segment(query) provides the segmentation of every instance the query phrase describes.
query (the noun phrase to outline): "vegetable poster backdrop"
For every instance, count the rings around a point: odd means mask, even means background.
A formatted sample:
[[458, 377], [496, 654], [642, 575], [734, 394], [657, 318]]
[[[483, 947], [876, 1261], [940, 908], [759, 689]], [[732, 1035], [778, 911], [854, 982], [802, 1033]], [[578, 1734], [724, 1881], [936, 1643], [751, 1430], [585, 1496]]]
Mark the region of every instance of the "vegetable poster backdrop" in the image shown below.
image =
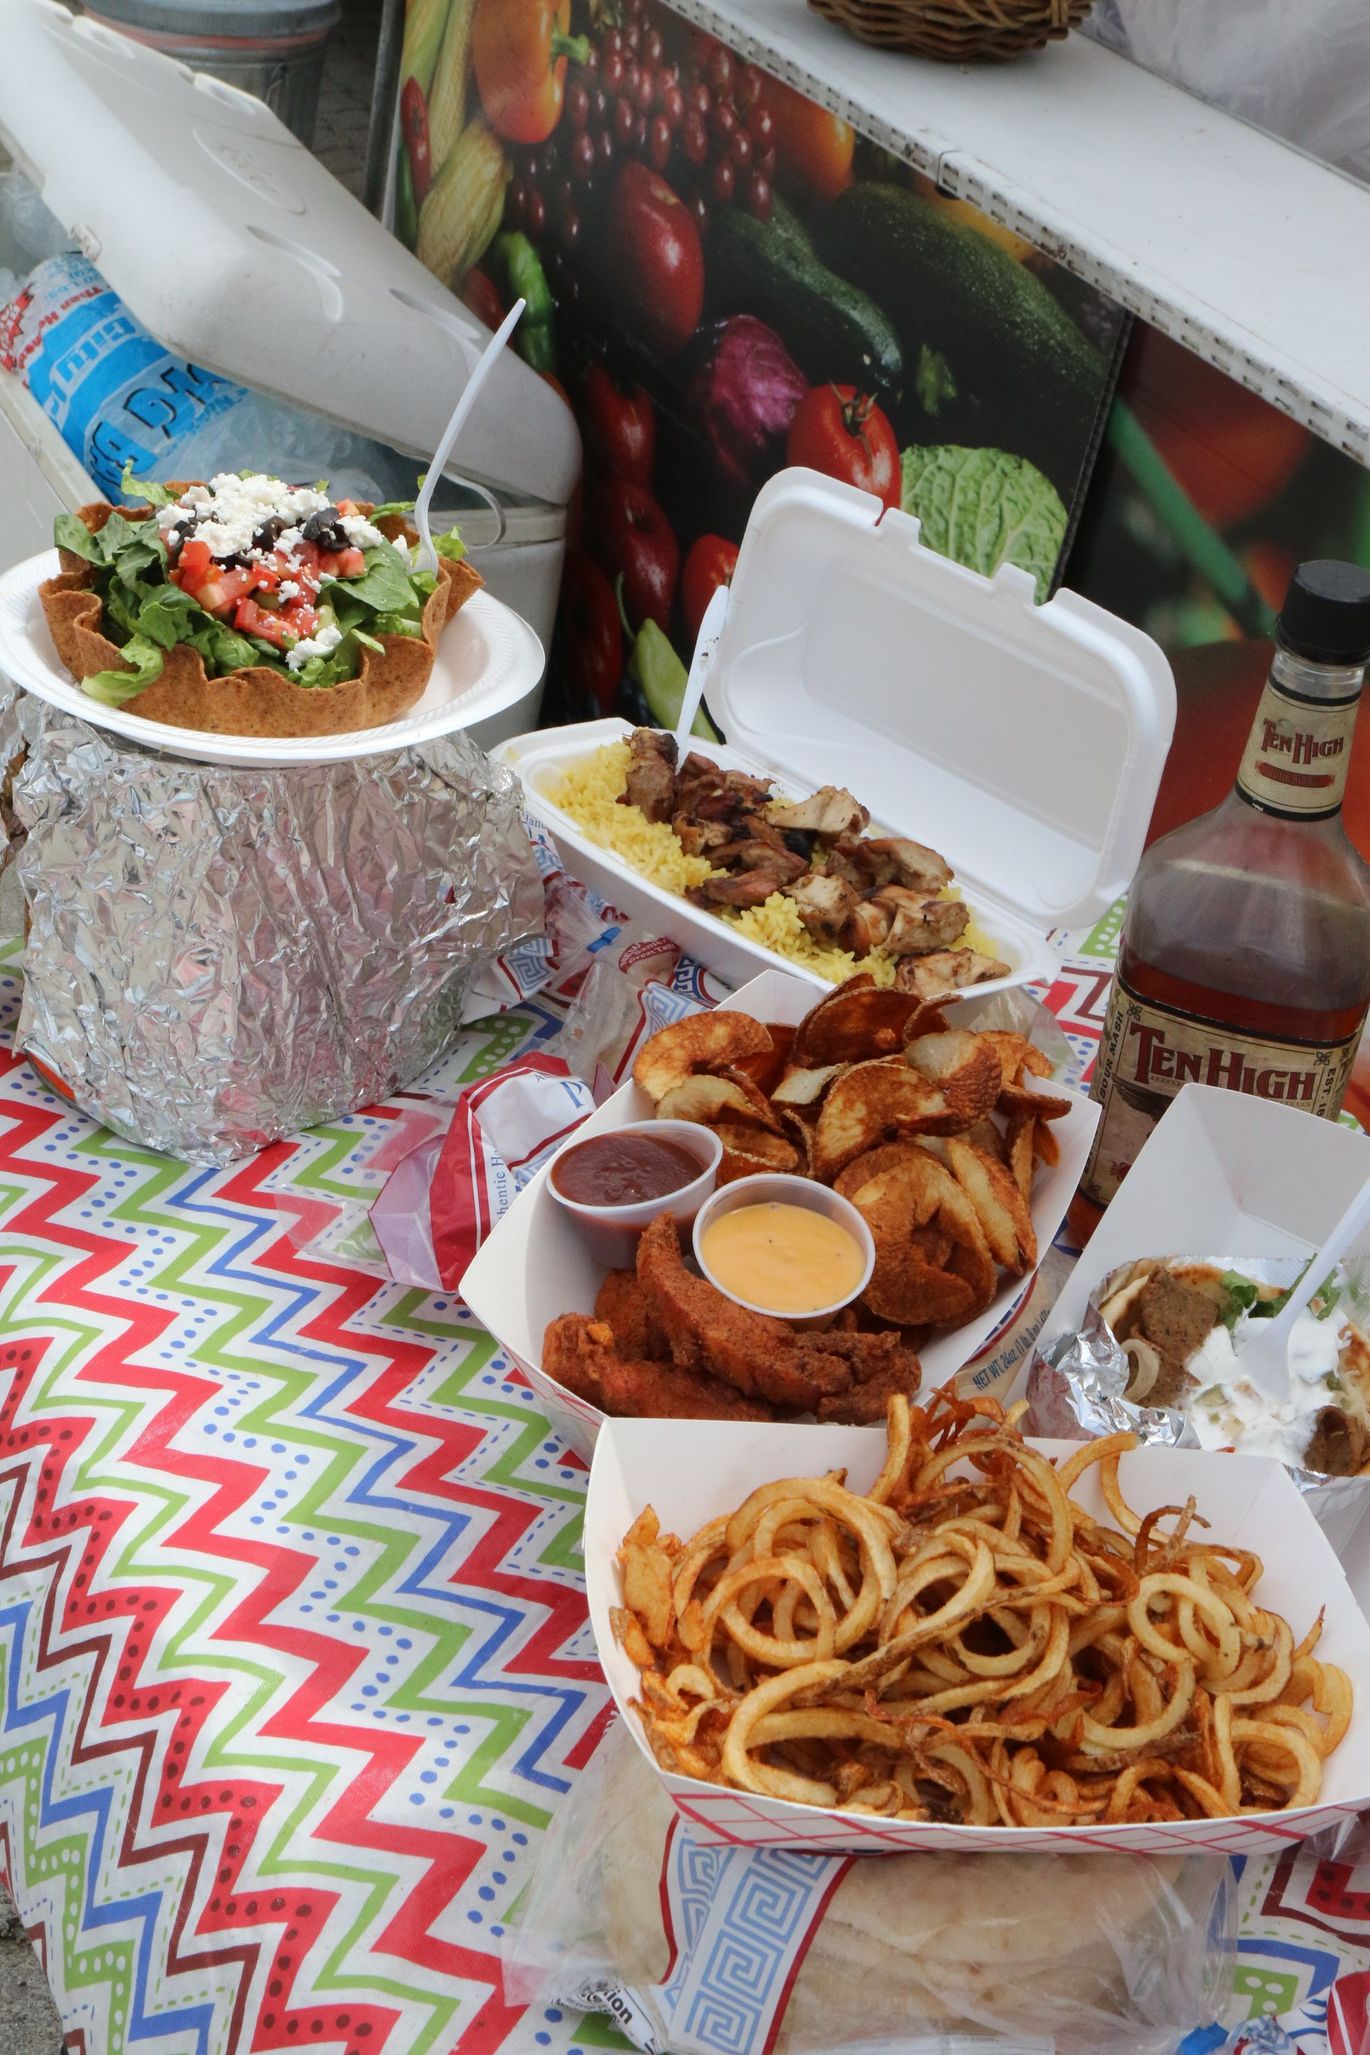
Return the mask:
[[834, 117], [650, 0], [408, 0], [403, 46], [395, 227], [422, 260], [492, 327], [518, 293], [529, 302], [516, 342], [533, 368], [559, 381], [579, 417], [588, 456], [583, 503], [576, 508], [550, 679], [549, 718], [618, 711], [637, 719], [673, 720], [697, 626], [715, 586], [729, 575], [755, 492], [775, 469], [797, 462], [853, 482], [918, 515], [930, 544], [985, 572], [1007, 558], [1032, 572], [1044, 597], [1057, 576], [1111, 387], [1122, 317], [1114, 306], [966, 205], [951, 202]]

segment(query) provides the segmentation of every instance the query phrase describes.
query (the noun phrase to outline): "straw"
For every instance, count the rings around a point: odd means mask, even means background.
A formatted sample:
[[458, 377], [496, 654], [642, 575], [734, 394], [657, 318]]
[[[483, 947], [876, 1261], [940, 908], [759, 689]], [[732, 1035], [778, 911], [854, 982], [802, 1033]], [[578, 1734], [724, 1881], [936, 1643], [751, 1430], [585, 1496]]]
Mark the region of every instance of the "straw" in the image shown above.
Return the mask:
[[429, 525], [429, 508], [436, 488], [461, 429], [472, 410], [487, 376], [525, 309], [526, 303], [521, 297], [514, 304], [487, 346], [462, 391], [429, 465], [414, 508], [414, 523], [420, 538], [414, 566], [419, 570], [436, 572], [438, 560]]

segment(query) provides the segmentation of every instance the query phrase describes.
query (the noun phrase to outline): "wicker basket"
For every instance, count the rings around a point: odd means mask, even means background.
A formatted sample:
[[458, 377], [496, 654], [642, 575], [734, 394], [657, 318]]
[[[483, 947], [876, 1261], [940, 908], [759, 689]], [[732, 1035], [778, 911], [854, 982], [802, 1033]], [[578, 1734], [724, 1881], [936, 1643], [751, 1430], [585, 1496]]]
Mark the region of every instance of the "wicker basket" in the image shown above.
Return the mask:
[[1087, 15], [1093, 0], [809, 0], [815, 10], [864, 41], [885, 47], [913, 50], [930, 57], [957, 62], [1006, 59], [1063, 37]]

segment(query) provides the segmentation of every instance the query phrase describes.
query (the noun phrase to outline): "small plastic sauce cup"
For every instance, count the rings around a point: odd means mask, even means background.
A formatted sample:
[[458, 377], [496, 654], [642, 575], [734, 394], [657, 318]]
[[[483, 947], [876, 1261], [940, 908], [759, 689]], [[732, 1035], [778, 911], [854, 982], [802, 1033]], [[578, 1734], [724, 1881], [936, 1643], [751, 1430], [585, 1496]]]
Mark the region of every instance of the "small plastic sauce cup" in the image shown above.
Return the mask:
[[[870, 1282], [875, 1260], [875, 1248], [869, 1227], [857, 1209], [836, 1191], [799, 1175], [775, 1173], [750, 1176], [729, 1182], [715, 1191], [698, 1210], [694, 1225], [693, 1248], [696, 1261], [707, 1280], [733, 1302], [755, 1312], [790, 1321], [791, 1325], [802, 1327], [820, 1323], [861, 1297]], [[857, 1285], [830, 1304], [806, 1310], [803, 1314], [777, 1313], [774, 1308], [729, 1290], [710, 1269], [702, 1251], [705, 1231], [722, 1216], [743, 1207], [775, 1203], [805, 1208], [840, 1224], [850, 1235], [865, 1259]]]
[[681, 1228], [687, 1231], [702, 1206], [714, 1191], [723, 1151], [721, 1141], [713, 1131], [693, 1122], [650, 1119], [601, 1132], [619, 1137], [639, 1133], [670, 1143], [692, 1156], [699, 1165], [699, 1176], [674, 1191], [634, 1204], [595, 1205], [570, 1199], [556, 1187], [554, 1172], [560, 1157], [594, 1136], [573, 1136], [549, 1167], [546, 1188], [571, 1219], [593, 1252], [612, 1269], [635, 1267], [638, 1239], [652, 1221], [665, 1212], [672, 1214]]

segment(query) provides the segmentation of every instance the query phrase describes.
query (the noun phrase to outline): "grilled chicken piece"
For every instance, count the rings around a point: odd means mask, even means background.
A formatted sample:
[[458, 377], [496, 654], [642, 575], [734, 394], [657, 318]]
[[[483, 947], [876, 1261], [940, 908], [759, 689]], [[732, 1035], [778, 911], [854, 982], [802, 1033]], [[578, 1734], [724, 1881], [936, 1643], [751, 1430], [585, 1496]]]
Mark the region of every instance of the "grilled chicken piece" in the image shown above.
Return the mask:
[[929, 1001], [948, 997], [971, 986], [1009, 974], [1010, 965], [969, 948], [959, 948], [906, 958], [897, 966], [895, 987]]
[[782, 847], [778, 849], [766, 841], [750, 840], [738, 845], [736, 862], [744, 871], [765, 870], [772, 872], [779, 882], [786, 885], [803, 878], [808, 868], [806, 860]]
[[841, 931], [840, 940], [842, 947], [857, 957], [865, 956], [875, 949], [883, 946], [890, 931], [892, 917], [884, 907], [868, 901], [856, 903]]
[[638, 727], [631, 736], [626, 788], [620, 802], [638, 807], [649, 822], [665, 822], [670, 819], [676, 803], [676, 782], [677, 746], [673, 735], [667, 731]]
[[747, 814], [763, 812], [771, 800], [770, 784], [734, 770], [726, 771], [692, 751], [676, 775], [676, 810], [698, 821], [730, 821]]
[[699, 822], [690, 820], [678, 811], [672, 820], [672, 827], [686, 855], [707, 855], [712, 859], [716, 852], [732, 845], [732, 831], [726, 823], [709, 821]]
[[785, 894], [795, 906], [808, 933], [822, 943], [836, 943], [847, 922], [858, 906], [855, 890], [846, 880], [821, 873], [812, 873], [786, 885]]
[[889, 912], [891, 924], [884, 946], [894, 956], [903, 957], [945, 950], [955, 943], [969, 922], [969, 911], [964, 903], [921, 894], [905, 887], [889, 885], [874, 894], [871, 903]]
[[891, 882], [932, 892], [952, 881], [952, 869], [936, 851], [911, 839], [894, 837], [882, 838], [867, 838], [856, 844], [855, 856], [857, 863], [869, 872], [871, 883], [878, 886]]
[[769, 807], [768, 818], [775, 827], [818, 834], [828, 839], [861, 832], [870, 820], [869, 811], [846, 789], [825, 785], [808, 798], [794, 803], [776, 802]]
[[780, 880], [772, 870], [750, 870], [735, 876], [712, 876], [691, 889], [685, 895], [692, 903], [706, 907], [713, 906], [744, 908], [758, 906], [780, 889]]

